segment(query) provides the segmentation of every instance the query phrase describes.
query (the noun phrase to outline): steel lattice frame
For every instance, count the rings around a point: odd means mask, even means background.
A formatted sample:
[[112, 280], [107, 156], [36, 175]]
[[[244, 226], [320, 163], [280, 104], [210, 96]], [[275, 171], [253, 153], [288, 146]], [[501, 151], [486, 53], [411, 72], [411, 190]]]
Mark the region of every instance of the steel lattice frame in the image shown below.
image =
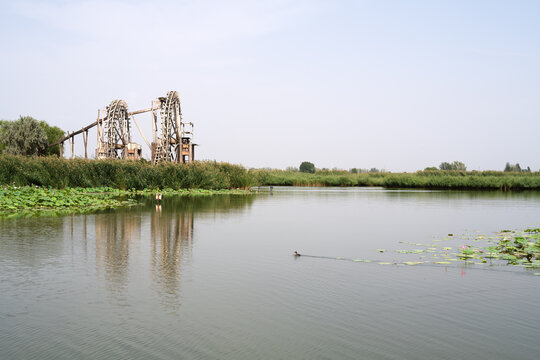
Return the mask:
[[96, 156], [98, 158], [126, 158], [126, 145], [131, 142], [130, 129], [130, 124], [127, 105], [125, 101], [121, 100], [114, 100], [106, 108], [106, 115], [102, 122], [100, 129], [98, 127], [98, 146]]
[[181, 136], [181, 122], [182, 124], [181, 114], [180, 99], [177, 91], [173, 91], [168, 92], [166, 97], [159, 98], [161, 103], [160, 110], [161, 130], [160, 137], [157, 138], [153, 154], [152, 162], [155, 164], [162, 162], [180, 162]]

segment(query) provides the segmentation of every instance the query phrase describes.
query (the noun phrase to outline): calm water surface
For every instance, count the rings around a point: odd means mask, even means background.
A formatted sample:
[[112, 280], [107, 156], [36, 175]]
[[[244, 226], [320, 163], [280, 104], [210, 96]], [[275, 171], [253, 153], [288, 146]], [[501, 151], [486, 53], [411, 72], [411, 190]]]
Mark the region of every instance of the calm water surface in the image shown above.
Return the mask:
[[[540, 278], [523, 268], [459, 264], [403, 266], [345, 261], [335, 257], [401, 262], [395, 250], [405, 248], [402, 242], [429, 243], [455, 233], [453, 240], [444, 240], [448, 247], [463, 243], [461, 236], [484, 234], [488, 236], [499, 230], [540, 226], [540, 193], [397, 191], [378, 189], [321, 189], [277, 188], [272, 192], [246, 196], [220, 196], [209, 198], [164, 198], [161, 208], [149, 200], [139, 207], [88, 215], [0, 220], [0, 359], [465, 359], [538, 359], [540, 348]], [[334, 258], [292, 257], [294, 249], [303, 254]]]

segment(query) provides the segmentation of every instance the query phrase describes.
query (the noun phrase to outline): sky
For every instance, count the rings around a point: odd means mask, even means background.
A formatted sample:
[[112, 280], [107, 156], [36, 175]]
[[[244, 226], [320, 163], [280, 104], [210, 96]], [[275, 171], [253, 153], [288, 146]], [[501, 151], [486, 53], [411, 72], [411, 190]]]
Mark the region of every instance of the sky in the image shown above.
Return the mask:
[[[302, 161], [312, 161], [317, 168], [377, 168], [392, 171], [412, 171], [457, 160], [466, 164], [469, 170], [502, 170], [507, 161], [540, 170], [540, 1], [457, 0], [393, 1], [388, 0], [326, 1], [319, 0], [225, 1], [72, 1], [68, 0], [22, 1], [0, 1], [0, 119], [13, 120], [27, 115], [72, 132], [95, 121], [98, 109], [104, 109], [113, 99], [125, 99], [131, 111], [150, 107], [152, 101], [174, 89], [180, 93], [184, 121], [194, 122], [198, 159], [224, 161], [255, 168], [299, 166]], [[135, 117], [146, 135], [150, 138], [150, 114]], [[133, 139], [143, 145], [143, 154], [149, 158], [150, 151], [133, 126]], [[82, 138], [75, 139], [76, 156], [83, 156]], [[96, 130], [90, 133], [90, 153], [95, 152]]]

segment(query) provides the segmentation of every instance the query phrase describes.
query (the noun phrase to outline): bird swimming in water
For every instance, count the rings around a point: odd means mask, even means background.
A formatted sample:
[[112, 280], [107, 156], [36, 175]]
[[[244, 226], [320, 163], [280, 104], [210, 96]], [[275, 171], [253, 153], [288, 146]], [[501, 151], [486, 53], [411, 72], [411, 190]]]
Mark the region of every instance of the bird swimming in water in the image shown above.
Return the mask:
[[296, 251], [294, 251], [294, 256], [301, 256], [301, 254], [300, 254]]

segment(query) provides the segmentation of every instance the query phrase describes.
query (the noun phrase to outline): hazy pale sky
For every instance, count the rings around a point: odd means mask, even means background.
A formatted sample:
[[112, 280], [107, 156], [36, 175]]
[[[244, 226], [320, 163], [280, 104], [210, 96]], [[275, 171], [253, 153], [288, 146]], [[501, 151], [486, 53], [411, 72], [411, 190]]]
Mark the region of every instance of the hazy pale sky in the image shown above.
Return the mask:
[[[0, 1], [0, 119], [14, 119], [26, 114], [73, 132], [96, 120], [97, 108], [105, 108], [114, 98], [127, 101], [130, 111], [149, 107], [152, 100], [174, 89], [180, 93], [184, 120], [194, 122], [198, 158], [238, 163], [250, 167], [284, 168], [308, 160], [320, 168], [382, 168], [393, 171], [411, 171], [448, 161], [461, 160], [471, 169], [503, 169], [507, 161], [540, 170], [540, 1], [455, 0], [449, 1], [316, 1], [100, 1]], [[135, 117], [150, 137], [150, 115]], [[134, 128], [135, 140], [143, 145], [143, 153], [148, 157], [150, 152]], [[82, 137], [76, 138], [77, 155], [82, 155]], [[95, 130], [91, 135], [91, 153], [95, 147]]]

